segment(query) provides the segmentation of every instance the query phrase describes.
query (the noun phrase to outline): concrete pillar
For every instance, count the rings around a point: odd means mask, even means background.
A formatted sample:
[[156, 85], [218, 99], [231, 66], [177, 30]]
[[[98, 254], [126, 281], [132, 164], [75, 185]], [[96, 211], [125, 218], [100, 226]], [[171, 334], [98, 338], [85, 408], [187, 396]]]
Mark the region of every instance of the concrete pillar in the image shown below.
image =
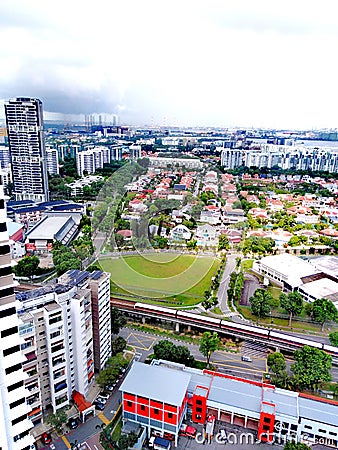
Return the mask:
[[190, 332], [191, 332], [191, 325], [188, 325], [187, 331]]
[[178, 433], [175, 433], [175, 442], [174, 440], [175, 444], [175, 447], [177, 447], [178, 443]]
[[145, 317], [142, 317], [142, 324], [145, 324], [146, 322], [146, 321]]
[[218, 415], [217, 419], [220, 420], [221, 415], [221, 411], [219, 407], [218, 411]]
[[180, 331], [179, 327], [179, 323], [177, 322], [175, 326], [175, 331], [178, 332]]
[[231, 424], [235, 423], [234, 422], [234, 412], [232, 412], [231, 415]]
[[247, 416], [245, 416], [244, 427], [245, 429], [247, 426]]

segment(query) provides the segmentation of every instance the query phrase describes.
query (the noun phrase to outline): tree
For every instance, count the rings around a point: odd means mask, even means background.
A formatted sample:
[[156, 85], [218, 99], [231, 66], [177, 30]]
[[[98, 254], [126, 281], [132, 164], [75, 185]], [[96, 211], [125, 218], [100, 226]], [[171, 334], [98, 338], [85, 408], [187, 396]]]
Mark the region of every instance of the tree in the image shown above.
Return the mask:
[[190, 353], [189, 349], [185, 346], [175, 345], [171, 341], [167, 340], [160, 340], [154, 347], [154, 357], [157, 359], [162, 359], [175, 362], [189, 366], [193, 366], [194, 362], [194, 357]]
[[272, 382], [278, 387], [287, 388], [287, 383], [289, 379], [286, 369], [286, 365], [285, 358], [283, 354], [279, 352], [275, 352], [268, 355], [267, 361], [267, 365], [269, 368], [269, 370], [272, 374]]
[[298, 443], [294, 441], [290, 441], [292, 442], [287, 442], [284, 447], [283, 450], [311, 450], [311, 447], [310, 447], [303, 443], [298, 442]]
[[275, 352], [268, 355], [267, 362], [267, 367], [268, 365], [270, 371], [277, 376], [286, 371], [286, 365], [285, 358], [283, 354], [279, 352]]
[[251, 310], [253, 315], [257, 316], [257, 322], [258, 324], [260, 319], [266, 317], [270, 314], [271, 310], [270, 304], [273, 300], [273, 298], [269, 292], [262, 288], [258, 288], [255, 292], [253, 296], [249, 300], [251, 306]]
[[321, 331], [323, 331], [326, 321], [338, 321], [338, 312], [334, 304], [330, 300], [323, 298], [314, 301], [312, 305], [312, 319], [317, 322], [321, 324]]
[[209, 367], [210, 360], [211, 354], [219, 348], [220, 339], [216, 331], [212, 333], [208, 331], [204, 332], [201, 340], [199, 349], [200, 351], [206, 358], [207, 367]]
[[313, 389], [318, 388], [319, 382], [327, 382], [331, 380], [331, 375], [330, 371], [332, 366], [332, 357], [324, 351], [314, 347], [306, 346], [306, 345], [300, 350], [296, 350], [294, 354], [295, 363], [290, 367], [294, 375], [296, 383], [300, 388], [309, 388]]
[[112, 356], [113, 356], [121, 352], [126, 349], [127, 344], [126, 340], [123, 337], [119, 336], [114, 339], [112, 339], [111, 346], [111, 350]]
[[61, 410], [56, 411], [56, 413], [49, 414], [47, 417], [47, 422], [54, 427], [57, 432], [59, 433], [63, 430], [62, 429], [63, 424], [65, 424], [67, 420], [67, 416], [64, 410], [60, 409]]
[[230, 246], [229, 240], [227, 235], [224, 234], [219, 237], [218, 248], [218, 250], [229, 250]]
[[188, 250], [192, 250], [196, 249], [197, 245], [197, 241], [192, 239], [192, 240], [187, 241], [186, 245]]
[[333, 332], [329, 334], [329, 339], [331, 344], [334, 346], [338, 347], [338, 332]]
[[119, 333], [120, 329], [124, 327], [126, 325], [127, 321], [126, 317], [125, 317], [121, 311], [116, 308], [112, 308], [111, 311], [111, 333], [116, 335]]
[[14, 269], [15, 274], [20, 277], [28, 277], [30, 278], [38, 272], [38, 269], [40, 261], [38, 257], [34, 255], [32, 256], [26, 256], [20, 260]]
[[131, 448], [137, 443], [138, 439], [137, 434], [133, 431], [129, 432], [131, 433], [121, 435], [118, 441], [118, 446], [119, 450], [126, 450], [129, 448]]
[[215, 296], [208, 298], [203, 301], [202, 304], [202, 306], [206, 309], [204, 310], [208, 310], [210, 309], [218, 304], [218, 300], [216, 296]]
[[279, 300], [280, 302], [280, 306], [289, 313], [289, 327], [291, 327], [293, 314], [294, 315], [296, 315], [300, 314], [303, 309], [303, 301], [301, 295], [297, 292], [291, 292], [287, 295], [283, 293], [280, 296]]

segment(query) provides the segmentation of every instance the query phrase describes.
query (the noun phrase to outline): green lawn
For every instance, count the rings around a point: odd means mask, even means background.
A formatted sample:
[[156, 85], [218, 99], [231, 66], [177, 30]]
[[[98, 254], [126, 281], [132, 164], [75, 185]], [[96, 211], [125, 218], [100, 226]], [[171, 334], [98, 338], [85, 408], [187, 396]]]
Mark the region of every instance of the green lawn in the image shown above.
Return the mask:
[[111, 292], [126, 297], [140, 296], [155, 301], [161, 299], [180, 305], [190, 305], [198, 303], [203, 299], [204, 291], [210, 288], [211, 279], [220, 265], [220, 260], [212, 257], [189, 255], [184, 255], [173, 253], [148, 253], [140, 255], [115, 258], [103, 258], [99, 262], [103, 270], [111, 273]]
[[254, 260], [252, 259], [246, 259], [248, 260], [243, 260], [241, 264], [242, 266], [242, 270], [243, 272], [247, 272], [248, 270], [252, 268]]

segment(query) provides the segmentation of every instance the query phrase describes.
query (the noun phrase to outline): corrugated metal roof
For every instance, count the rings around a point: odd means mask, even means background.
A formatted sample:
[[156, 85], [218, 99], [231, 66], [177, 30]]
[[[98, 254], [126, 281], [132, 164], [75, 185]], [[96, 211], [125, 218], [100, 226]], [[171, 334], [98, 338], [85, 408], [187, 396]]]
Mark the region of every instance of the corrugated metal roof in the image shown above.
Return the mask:
[[173, 370], [165, 367], [157, 366], [151, 366], [138, 362], [134, 362], [134, 363], [121, 386], [120, 387], [120, 391], [145, 397], [172, 405], [181, 406], [187, 390], [191, 376], [192, 375], [179, 370]]

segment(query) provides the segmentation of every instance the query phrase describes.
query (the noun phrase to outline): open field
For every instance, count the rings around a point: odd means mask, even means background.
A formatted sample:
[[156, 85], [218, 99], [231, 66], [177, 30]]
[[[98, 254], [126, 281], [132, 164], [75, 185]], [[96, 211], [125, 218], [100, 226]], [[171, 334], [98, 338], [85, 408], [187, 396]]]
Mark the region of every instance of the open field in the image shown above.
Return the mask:
[[190, 305], [198, 303], [204, 299], [204, 291], [210, 288], [211, 279], [219, 267], [220, 261], [216, 258], [205, 256], [185, 255], [173, 253], [149, 253], [140, 255], [115, 258], [103, 258], [99, 262], [103, 270], [111, 273], [111, 293], [133, 298], [137, 296], [149, 298], [150, 300], [179, 305]]

